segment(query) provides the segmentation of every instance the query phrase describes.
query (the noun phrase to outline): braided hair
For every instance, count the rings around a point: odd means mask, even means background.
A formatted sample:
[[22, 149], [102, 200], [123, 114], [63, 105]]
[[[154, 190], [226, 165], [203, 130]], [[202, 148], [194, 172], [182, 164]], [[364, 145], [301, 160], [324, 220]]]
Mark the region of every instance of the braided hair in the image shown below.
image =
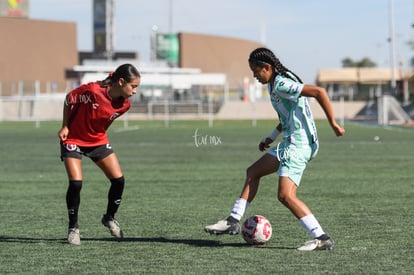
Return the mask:
[[272, 51], [266, 48], [258, 48], [254, 50], [253, 50], [250, 55], [248, 61], [258, 66], [262, 67], [266, 64], [268, 64], [274, 67], [276, 73], [280, 74], [285, 77], [293, 80], [297, 82], [303, 83], [301, 79], [294, 73], [285, 67], [274, 54]]
[[116, 69], [115, 72], [110, 72], [108, 76], [103, 80], [99, 81], [99, 83], [102, 87], [106, 87], [110, 86], [114, 83], [115, 83], [121, 78], [122, 78], [128, 83], [133, 82], [136, 77], [140, 77], [140, 73], [139, 72], [133, 65], [129, 64], [123, 64]]

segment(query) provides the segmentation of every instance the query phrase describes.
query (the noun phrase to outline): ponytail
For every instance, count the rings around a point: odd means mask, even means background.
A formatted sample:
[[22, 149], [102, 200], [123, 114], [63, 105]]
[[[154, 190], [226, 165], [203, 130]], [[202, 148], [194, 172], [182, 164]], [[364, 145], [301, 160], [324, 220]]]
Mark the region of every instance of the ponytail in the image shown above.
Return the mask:
[[98, 81], [99, 83], [102, 87], [106, 87], [110, 86], [121, 78], [122, 78], [129, 83], [133, 81], [136, 77], [140, 77], [140, 73], [139, 72], [133, 65], [129, 64], [124, 64], [120, 66], [113, 72], [110, 72], [106, 78], [104, 80]]

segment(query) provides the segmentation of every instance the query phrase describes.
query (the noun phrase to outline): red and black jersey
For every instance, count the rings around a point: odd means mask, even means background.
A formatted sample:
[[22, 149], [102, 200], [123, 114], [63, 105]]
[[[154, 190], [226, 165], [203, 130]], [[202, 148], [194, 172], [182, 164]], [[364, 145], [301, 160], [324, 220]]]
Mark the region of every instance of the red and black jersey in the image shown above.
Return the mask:
[[130, 102], [128, 98], [114, 99], [109, 95], [109, 87], [101, 87], [99, 83], [93, 82], [94, 83], [85, 84], [71, 91], [67, 96], [65, 104], [71, 106], [68, 125], [69, 131], [68, 136], [64, 143], [67, 144], [75, 144], [79, 146], [96, 146], [110, 143], [109, 142], [106, 131], [113, 121], [124, 113], [130, 109]]

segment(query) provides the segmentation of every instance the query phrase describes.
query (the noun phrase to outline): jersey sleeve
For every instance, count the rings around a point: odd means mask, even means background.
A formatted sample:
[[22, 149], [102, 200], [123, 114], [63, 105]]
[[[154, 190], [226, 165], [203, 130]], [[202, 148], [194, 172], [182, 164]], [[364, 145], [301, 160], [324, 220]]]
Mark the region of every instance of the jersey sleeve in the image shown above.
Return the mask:
[[291, 101], [296, 101], [300, 96], [302, 90], [304, 86], [304, 84], [296, 82], [288, 78], [281, 78], [274, 84], [276, 84], [274, 88], [277, 93], [278, 96], [284, 99], [290, 100]]
[[90, 94], [93, 89], [92, 84], [84, 84], [73, 90], [69, 92], [67, 96], [65, 101], [66, 105], [72, 105], [70, 106], [76, 105], [82, 103], [89, 103], [87, 102], [91, 100], [89, 93]]

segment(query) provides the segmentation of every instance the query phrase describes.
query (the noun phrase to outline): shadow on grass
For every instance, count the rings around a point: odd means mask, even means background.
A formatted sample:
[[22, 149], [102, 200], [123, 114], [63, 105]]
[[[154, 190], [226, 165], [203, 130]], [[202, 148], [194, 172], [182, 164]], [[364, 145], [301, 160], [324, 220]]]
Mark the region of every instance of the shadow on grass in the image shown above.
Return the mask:
[[[130, 237], [119, 240], [112, 238], [81, 238], [82, 241], [101, 242], [132, 242], [155, 243], [161, 243], [182, 244], [199, 247], [230, 247], [247, 248], [274, 249], [295, 249], [290, 247], [281, 247], [261, 245], [254, 245], [254, 246], [244, 243], [223, 243], [219, 241], [212, 240], [192, 239], [171, 239], [163, 237], [146, 238], [142, 237]], [[5, 243], [9, 242], [12, 243], [59, 243], [66, 244], [67, 242], [66, 238], [44, 238], [22, 237], [0, 236], [0, 243], [4, 242]]]

